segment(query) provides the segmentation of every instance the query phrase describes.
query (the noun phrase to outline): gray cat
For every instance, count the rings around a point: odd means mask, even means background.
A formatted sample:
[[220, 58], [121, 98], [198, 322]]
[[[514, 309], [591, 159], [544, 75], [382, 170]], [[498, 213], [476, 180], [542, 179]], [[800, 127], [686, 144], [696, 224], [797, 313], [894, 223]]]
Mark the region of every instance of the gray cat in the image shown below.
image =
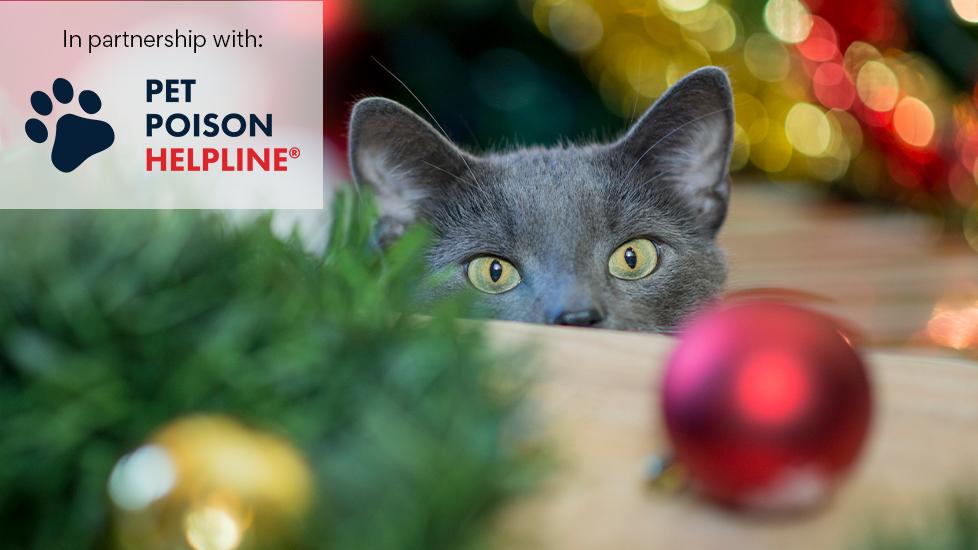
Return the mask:
[[622, 137], [613, 143], [549, 148], [525, 148], [477, 156], [457, 148], [425, 121], [400, 104], [383, 98], [362, 99], [352, 110], [349, 138], [350, 164], [355, 182], [373, 188], [382, 212], [377, 231], [382, 244], [398, 237], [409, 224], [422, 219], [433, 228], [435, 239], [429, 257], [432, 272], [449, 268], [450, 277], [437, 279], [436, 295], [472, 286], [482, 291], [480, 302], [492, 317], [532, 322], [673, 333], [684, 318], [718, 295], [726, 276], [725, 260], [714, 239], [726, 216], [729, 194], [728, 162], [731, 155], [734, 117], [729, 79], [721, 69], [710, 67], [695, 71], [670, 88]]

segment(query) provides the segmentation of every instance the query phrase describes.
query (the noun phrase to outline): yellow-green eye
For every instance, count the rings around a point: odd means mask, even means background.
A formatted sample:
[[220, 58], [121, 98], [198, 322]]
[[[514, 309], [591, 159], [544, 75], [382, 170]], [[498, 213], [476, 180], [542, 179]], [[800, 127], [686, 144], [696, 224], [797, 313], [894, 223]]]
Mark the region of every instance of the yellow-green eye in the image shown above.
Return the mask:
[[474, 287], [483, 292], [497, 294], [508, 291], [517, 286], [521, 281], [521, 276], [514, 266], [506, 260], [493, 256], [480, 256], [469, 262], [466, 270], [468, 278]]
[[658, 253], [655, 245], [648, 239], [641, 238], [632, 240], [617, 248], [611, 255], [608, 262], [609, 272], [616, 278], [627, 280], [636, 280], [648, 276], [655, 268], [658, 262]]

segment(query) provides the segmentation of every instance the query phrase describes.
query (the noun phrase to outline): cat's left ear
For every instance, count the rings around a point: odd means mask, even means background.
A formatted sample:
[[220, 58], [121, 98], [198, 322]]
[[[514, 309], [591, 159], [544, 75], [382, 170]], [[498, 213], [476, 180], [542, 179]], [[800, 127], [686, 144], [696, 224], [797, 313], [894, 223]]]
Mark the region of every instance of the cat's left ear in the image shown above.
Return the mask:
[[623, 183], [633, 182], [637, 185], [672, 186], [710, 236], [715, 235], [724, 221], [729, 200], [730, 186], [728, 171], [733, 142], [734, 113], [730, 82], [725, 72], [717, 67], [707, 67], [692, 72], [666, 91], [611, 149], [621, 166]]
[[381, 244], [393, 242], [405, 231], [406, 227], [420, 217], [425, 203], [444, 194], [445, 190], [472, 175], [478, 161], [475, 157], [457, 147], [427, 122], [397, 102], [383, 98], [375, 97], [361, 100], [354, 106], [349, 123], [349, 156], [351, 173], [356, 183], [370, 187], [373, 191], [381, 212], [375, 235]]

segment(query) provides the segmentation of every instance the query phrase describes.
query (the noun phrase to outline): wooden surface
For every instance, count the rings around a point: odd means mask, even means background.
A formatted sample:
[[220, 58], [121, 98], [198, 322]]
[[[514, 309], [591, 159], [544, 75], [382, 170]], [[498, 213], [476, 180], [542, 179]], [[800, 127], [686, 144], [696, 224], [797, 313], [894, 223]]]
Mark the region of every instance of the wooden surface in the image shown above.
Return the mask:
[[874, 522], [904, 523], [917, 520], [933, 504], [943, 503], [953, 489], [968, 486], [978, 489], [978, 365], [966, 360], [877, 352], [869, 354], [876, 405], [872, 434], [859, 465], [832, 502], [814, 513], [782, 518], [759, 518], [731, 512], [706, 504], [689, 494], [671, 495], [647, 487], [642, 474], [649, 454], [665, 447], [657, 399], [658, 382], [663, 362], [673, 343], [668, 337], [593, 330], [493, 323], [492, 332], [498, 344], [507, 347], [531, 340], [539, 344], [545, 375], [535, 391], [535, 404], [557, 460], [556, 471], [543, 489], [509, 510], [503, 520], [507, 548], [573, 549], [716, 548], [840, 548], [856, 540]]
[[[860, 206], [822, 203], [802, 186], [735, 185], [729, 218], [720, 234], [720, 241], [727, 254], [730, 269], [727, 286], [730, 291], [769, 287], [806, 291], [826, 300], [820, 307], [849, 321], [875, 345], [935, 344], [961, 344], [962, 335], [931, 334], [941, 327], [928, 326], [937, 309], [969, 311], [974, 324], [978, 324], [978, 255], [960, 238], [943, 237], [940, 227], [928, 218], [908, 213], [877, 212]], [[974, 347], [978, 352], [978, 328], [974, 333]]]
[[814, 209], [781, 194], [757, 190], [741, 194], [723, 238], [730, 249], [733, 288], [771, 286], [831, 294], [835, 300], [823, 306], [857, 325], [876, 346], [867, 353], [876, 402], [872, 433], [860, 462], [842, 488], [828, 504], [810, 513], [785, 517], [758, 517], [717, 508], [689, 493], [669, 494], [648, 487], [644, 478], [648, 455], [666, 447], [656, 398], [663, 362], [674, 342], [664, 336], [493, 322], [489, 330], [500, 348], [532, 342], [539, 346], [544, 375], [533, 395], [540, 421], [558, 463], [545, 487], [509, 508], [500, 519], [503, 547], [571, 550], [660, 548], [667, 549], [842, 548], [856, 543], [873, 525], [918, 523], [957, 488], [978, 489], [978, 365], [970, 351], [943, 350], [925, 335], [937, 304], [952, 294], [966, 306], [972, 298], [970, 285], [978, 283], [978, 257], [958, 247], [948, 251], [928, 224], [915, 217], [875, 215], [846, 209]]

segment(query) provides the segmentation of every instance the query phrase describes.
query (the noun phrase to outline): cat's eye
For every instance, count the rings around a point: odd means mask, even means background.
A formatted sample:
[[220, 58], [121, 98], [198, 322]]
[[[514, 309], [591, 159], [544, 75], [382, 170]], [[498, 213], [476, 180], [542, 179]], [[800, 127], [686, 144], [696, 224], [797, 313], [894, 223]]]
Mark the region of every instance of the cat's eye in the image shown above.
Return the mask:
[[466, 273], [469, 280], [476, 289], [489, 294], [499, 294], [511, 290], [521, 282], [521, 277], [518, 271], [510, 262], [495, 256], [480, 256], [470, 261], [467, 266]]
[[610, 274], [617, 278], [627, 280], [637, 280], [645, 277], [654, 271], [658, 263], [658, 252], [654, 243], [648, 239], [638, 238], [627, 242], [618, 247], [609, 257], [608, 266]]

